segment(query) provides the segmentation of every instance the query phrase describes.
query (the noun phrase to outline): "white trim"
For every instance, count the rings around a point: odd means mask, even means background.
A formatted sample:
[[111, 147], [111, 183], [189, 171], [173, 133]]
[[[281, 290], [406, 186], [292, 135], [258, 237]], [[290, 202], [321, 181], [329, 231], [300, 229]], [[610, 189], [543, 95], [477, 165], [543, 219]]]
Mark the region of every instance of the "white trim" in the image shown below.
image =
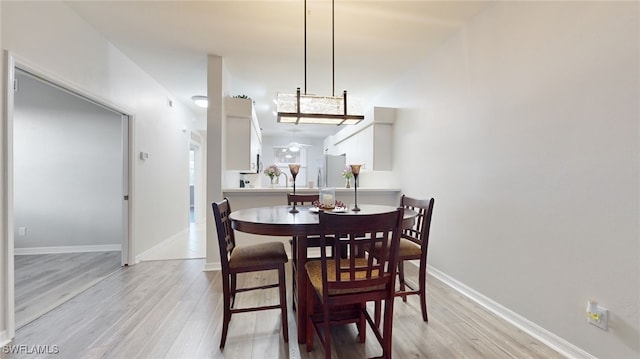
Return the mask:
[[98, 252], [118, 251], [122, 251], [122, 244], [111, 244], [109, 245], [93, 245], [71, 246], [38, 247], [18, 248], [14, 248], [14, 255], [29, 255], [50, 254], [73, 253]]
[[126, 265], [132, 265], [137, 264], [135, 254], [136, 250], [135, 229], [135, 224], [134, 217], [136, 201], [134, 181], [135, 175], [135, 151], [133, 150], [135, 147], [135, 116], [133, 112], [128, 113], [128, 143], [127, 147], [128, 157], [127, 163], [128, 169], [128, 190], [129, 200], [127, 201], [128, 211], [127, 209], [128, 217], [127, 227], [128, 229], [128, 241], [126, 245], [128, 246], [127, 252]]
[[15, 336], [15, 310], [14, 277], [14, 208], [13, 167], [13, 126], [14, 94], [13, 85], [15, 77], [15, 60], [11, 52], [5, 50], [2, 54], [2, 61], [5, 85], [5, 101], [3, 111], [2, 131], [2, 138], [0, 142], [4, 142], [2, 150], [3, 156], [1, 161], [4, 161], [2, 175], [2, 193], [1, 197], [5, 198], [3, 207], [0, 211], [2, 215], [1, 221], [4, 228], [0, 236], [3, 242], [0, 246], [4, 249], [3, 260], [5, 266], [1, 272], [5, 272], [2, 281], [3, 287], [0, 291], [4, 297], [0, 299], [4, 304], [0, 310], [4, 311], [3, 321], [0, 327], [5, 329], [3, 337], [11, 339]]
[[454, 289], [506, 321], [520, 329], [562, 354], [569, 358], [597, 359], [596, 357], [549, 331], [532, 322], [462, 283], [433, 267], [428, 265], [428, 273], [448, 285]]
[[207, 262], [209, 263], [205, 263], [205, 265], [203, 271], [219, 271], [223, 268], [221, 268], [221, 263], [217, 262]]
[[12, 339], [8, 337], [7, 332], [8, 331], [4, 330], [0, 332], [0, 346], [4, 346], [8, 344], [12, 341]]
[[111, 101], [96, 95], [82, 86], [67, 79], [57, 74], [39, 66], [17, 54], [12, 54], [14, 61], [14, 67], [16, 67], [23, 71], [35, 76], [53, 85], [102, 107], [117, 113], [130, 116], [135, 113], [132, 109], [118, 105]]
[[129, 251], [130, 236], [129, 227], [130, 219], [129, 200], [130, 192], [129, 194], [130, 182], [129, 170], [130, 166], [129, 155], [130, 150], [129, 143], [129, 122], [130, 116], [121, 113], [121, 122], [122, 154], [122, 185], [123, 193], [121, 193], [122, 197], [122, 224], [121, 259], [121, 266], [128, 265], [130, 256]]

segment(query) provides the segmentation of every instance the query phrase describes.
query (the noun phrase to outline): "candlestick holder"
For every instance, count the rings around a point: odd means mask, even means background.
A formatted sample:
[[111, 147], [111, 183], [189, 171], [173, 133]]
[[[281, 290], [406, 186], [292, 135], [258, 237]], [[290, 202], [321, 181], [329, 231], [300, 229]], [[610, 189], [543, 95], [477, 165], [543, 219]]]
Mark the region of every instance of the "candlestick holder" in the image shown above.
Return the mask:
[[[300, 164], [289, 164], [289, 168], [292, 176], [293, 178], [293, 193], [295, 197], [296, 189], [296, 178], [299, 172], [300, 166]], [[294, 200], [293, 205], [294, 206], [290, 209], [289, 213], [299, 213], [299, 209], [298, 211], [296, 207], [296, 203]]]
[[359, 173], [361, 166], [360, 164], [354, 165], [356, 164], [351, 164], [350, 167], [354, 177], [354, 194], [355, 204], [353, 209], [351, 210], [356, 212], [361, 210], [360, 209], [357, 204], [357, 195], [358, 179]]

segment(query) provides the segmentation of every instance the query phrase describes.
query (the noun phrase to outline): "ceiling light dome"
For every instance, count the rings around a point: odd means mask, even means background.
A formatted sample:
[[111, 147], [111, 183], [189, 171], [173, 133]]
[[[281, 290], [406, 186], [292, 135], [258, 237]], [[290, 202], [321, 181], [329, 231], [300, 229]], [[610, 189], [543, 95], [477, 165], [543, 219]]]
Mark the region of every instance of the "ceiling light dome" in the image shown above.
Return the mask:
[[192, 99], [197, 106], [203, 108], [207, 108], [208, 106], [208, 100], [207, 96], [206, 96], [196, 95], [198, 96], [193, 96]]
[[297, 142], [293, 142], [288, 145], [288, 150], [292, 152], [296, 152], [300, 151], [300, 144], [296, 143]]

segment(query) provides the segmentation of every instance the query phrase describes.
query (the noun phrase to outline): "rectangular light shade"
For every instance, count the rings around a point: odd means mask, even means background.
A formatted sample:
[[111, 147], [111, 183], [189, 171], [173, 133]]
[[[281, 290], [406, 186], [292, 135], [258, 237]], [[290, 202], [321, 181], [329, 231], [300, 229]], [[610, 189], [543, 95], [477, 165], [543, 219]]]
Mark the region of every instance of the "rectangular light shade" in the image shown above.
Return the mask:
[[[360, 101], [352, 99], [347, 100], [346, 90], [343, 97], [329, 96], [324, 96], [301, 94], [299, 88], [296, 94], [283, 94], [279, 93], [277, 97], [277, 121], [283, 123], [310, 124], [354, 125], [364, 119], [364, 115], [362, 115], [362, 106]], [[345, 103], [348, 105], [345, 112]]]

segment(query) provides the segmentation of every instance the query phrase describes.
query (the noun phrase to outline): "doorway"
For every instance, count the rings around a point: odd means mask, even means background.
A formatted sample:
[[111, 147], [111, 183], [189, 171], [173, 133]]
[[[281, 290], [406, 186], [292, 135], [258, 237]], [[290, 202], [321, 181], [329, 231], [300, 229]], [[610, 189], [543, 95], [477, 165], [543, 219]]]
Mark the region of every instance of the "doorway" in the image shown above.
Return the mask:
[[12, 147], [10, 153], [13, 158], [12, 184], [13, 210], [11, 215], [14, 232], [11, 238], [13, 250], [14, 302], [14, 321], [17, 329], [61, 304], [126, 265], [129, 251], [128, 183], [129, 116], [124, 114], [19, 66], [15, 66], [12, 105], [12, 116], [8, 119], [12, 126]]
[[206, 220], [206, 212], [207, 207], [205, 197], [205, 173], [203, 169], [205, 168], [205, 150], [204, 137], [201, 131], [192, 131], [190, 134], [190, 145], [189, 160], [190, 164], [189, 171], [189, 178], [191, 195], [190, 198], [190, 212], [191, 216], [190, 223], [194, 223], [200, 225], [204, 224]]
[[190, 195], [189, 196], [190, 200], [189, 209], [189, 219], [190, 225], [195, 223], [195, 188], [196, 182], [195, 184], [196, 172], [195, 168], [196, 164], [195, 162], [196, 152], [197, 148], [191, 144], [189, 152], [189, 191]]

